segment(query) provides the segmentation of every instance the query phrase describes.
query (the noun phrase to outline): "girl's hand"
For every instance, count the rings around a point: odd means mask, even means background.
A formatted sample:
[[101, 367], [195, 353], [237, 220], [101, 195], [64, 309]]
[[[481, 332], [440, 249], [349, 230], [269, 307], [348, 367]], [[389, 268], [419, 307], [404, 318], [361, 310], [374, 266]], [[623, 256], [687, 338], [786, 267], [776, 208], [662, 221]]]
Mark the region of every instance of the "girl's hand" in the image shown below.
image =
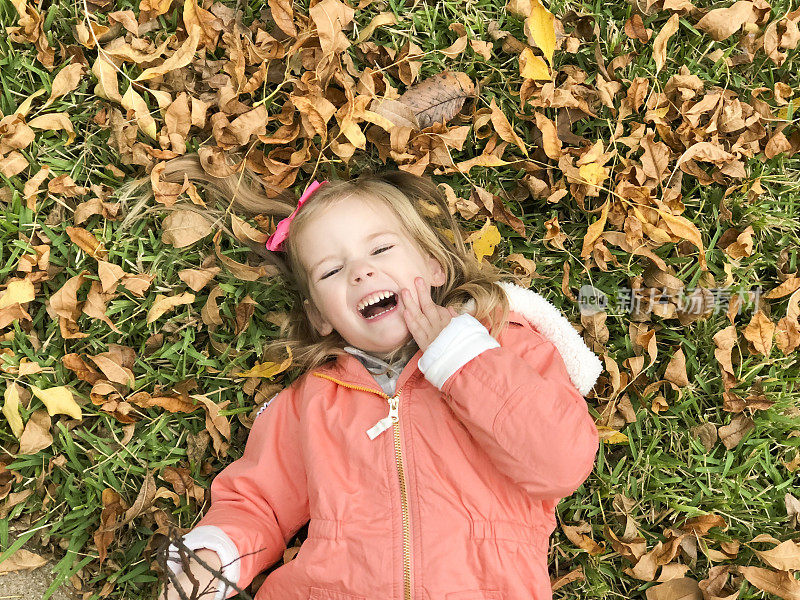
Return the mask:
[[403, 315], [407, 326], [420, 349], [425, 351], [433, 341], [458, 313], [452, 308], [447, 308], [434, 304], [430, 295], [430, 288], [421, 277], [415, 277], [415, 284], [419, 303], [417, 304], [409, 289], [405, 288], [401, 289], [401, 297], [404, 306]]

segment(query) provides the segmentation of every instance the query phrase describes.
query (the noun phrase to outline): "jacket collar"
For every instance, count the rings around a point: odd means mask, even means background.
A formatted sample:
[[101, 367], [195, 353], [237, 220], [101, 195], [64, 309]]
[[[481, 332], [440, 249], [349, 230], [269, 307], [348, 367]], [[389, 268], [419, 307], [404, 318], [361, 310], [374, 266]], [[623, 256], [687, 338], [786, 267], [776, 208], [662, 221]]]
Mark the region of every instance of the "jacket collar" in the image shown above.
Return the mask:
[[[578, 332], [556, 307], [536, 292], [510, 282], [498, 282], [508, 298], [511, 313], [508, 318], [515, 321], [523, 318], [546, 339], [554, 344], [565, 364], [569, 377], [577, 389], [585, 396], [590, 392], [602, 370], [602, 364], [599, 358], [588, 348]], [[368, 370], [367, 361], [373, 369], [389, 365], [380, 359], [358, 349], [349, 346], [344, 348], [348, 353], [320, 368], [319, 372], [327, 372], [332, 377], [374, 390], [376, 382]], [[418, 362], [423, 353], [422, 349], [417, 351], [404, 366], [396, 383], [399, 391], [418, 371]], [[473, 298], [464, 305], [462, 312], [472, 312], [476, 306]], [[365, 356], [370, 357], [362, 362]]]

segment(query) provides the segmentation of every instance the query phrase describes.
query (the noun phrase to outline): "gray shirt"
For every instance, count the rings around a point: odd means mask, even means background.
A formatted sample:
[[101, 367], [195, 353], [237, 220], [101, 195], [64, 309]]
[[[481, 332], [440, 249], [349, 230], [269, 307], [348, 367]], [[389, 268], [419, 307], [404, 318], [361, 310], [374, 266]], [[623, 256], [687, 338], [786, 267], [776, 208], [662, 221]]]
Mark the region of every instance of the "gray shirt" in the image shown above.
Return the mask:
[[372, 375], [385, 393], [390, 396], [394, 395], [397, 381], [401, 372], [413, 355], [398, 360], [390, 364], [379, 358], [357, 348], [345, 345], [344, 350], [358, 358]]

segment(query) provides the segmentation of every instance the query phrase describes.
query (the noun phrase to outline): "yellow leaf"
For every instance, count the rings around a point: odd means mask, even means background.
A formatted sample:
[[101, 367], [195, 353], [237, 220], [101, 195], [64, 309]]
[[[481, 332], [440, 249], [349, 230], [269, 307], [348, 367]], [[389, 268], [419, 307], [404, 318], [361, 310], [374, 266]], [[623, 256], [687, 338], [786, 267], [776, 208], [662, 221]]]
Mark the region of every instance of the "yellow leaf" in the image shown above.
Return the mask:
[[606, 443], [616, 444], [628, 442], [627, 435], [608, 426], [597, 425], [596, 427], [600, 435], [601, 440]]
[[82, 420], [82, 414], [80, 406], [75, 401], [72, 393], [67, 387], [63, 386], [54, 387], [43, 390], [31, 384], [31, 390], [45, 405], [50, 416], [57, 414], [65, 414], [79, 420]]
[[280, 364], [274, 362], [266, 361], [255, 365], [249, 370], [236, 373], [236, 377], [254, 377], [271, 378], [287, 369], [292, 363], [292, 355], [291, 350], [287, 345], [288, 358]]
[[548, 65], [542, 58], [534, 54], [530, 48], [525, 48], [519, 58], [520, 74], [524, 79], [539, 80], [551, 80], [552, 78]]
[[19, 439], [24, 429], [23, 423], [20, 415], [19, 408], [20, 404], [19, 399], [19, 395], [15, 384], [8, 385], [5, 391], [4, 398], [5, 399], [2, 411], [8, 421], [14, 435]]
[[579, 171], [580, 178], [583, 178], [588, 185], [599, 186], [608, 176], [608, 169], [595, 162], [591, 162], [591, 163], [580, 166]]
[[6, 289], [0, 298], [0, 309], [1, 309], [16, 303], [21, 304], [34, 300], [34, 284], [29, 280], [25, 279], [23, 280], [13, 281], [9, 283]]
[[531, 12], [526, 20], [526, 24], [530, 33], [530, 37], [535, 45], [541, 49], [547, 60], [551, 65], [555, 47], [556, 40], [553, 14], [544, 7], [539, 0], [531, 0]]
[[490, 225], [488, 217], [486, 223], [480, 232], [478, 237], [473, 243], [473, 250], [479, 262], [482, 262], [484, 256], [491, 256], [494, 252], [496, 246], [501, 240], [501, 236], [498, 229], [494, 225]]
[[594, 245], [596, 241], [604, 231], [608, 213], [611, 205], [607, 199], [604, 205], [599, 219], [590, 225], [584, 239], [581, 257], [584, 258], [592, 252]]
[[133, 111], [140, 130], [154, 140], [157, 134], [155, 121], [151, 115], [148, 107], [143, 98], [133, 89], [133, 85], [131, 85], [126, 92], [121, 101], [122, 106], [129, 110]]
[[704, 272], [708, 269], [700, 231], [693, 223], [684, 217], [674, 215], [658, 208], [656, 210], [663, 219], [671, 233], [677, 236], [687, 240], [697, 247], [699, 251], [698, 259], [699, 265]]

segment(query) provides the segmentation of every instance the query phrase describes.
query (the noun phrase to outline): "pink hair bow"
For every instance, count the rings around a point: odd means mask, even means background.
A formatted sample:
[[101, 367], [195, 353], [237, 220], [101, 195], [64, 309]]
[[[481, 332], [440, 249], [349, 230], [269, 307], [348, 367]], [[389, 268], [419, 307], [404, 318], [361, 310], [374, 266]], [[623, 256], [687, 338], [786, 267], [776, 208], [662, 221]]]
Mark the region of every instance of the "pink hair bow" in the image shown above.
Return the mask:
[[268, 239], [266, 243], [266, 248], [271, 251], [282, 251], [284, 248], [284, 240], [288, 237], [289, 231], [289, 226], [299, 210], [303, 205], [321, 185], [327, 183], [327, 181], [319, 182], [315, 181], [308, 185], [301, 197], [295, 210], [290, 215], [279, 222], [274, 233]]

